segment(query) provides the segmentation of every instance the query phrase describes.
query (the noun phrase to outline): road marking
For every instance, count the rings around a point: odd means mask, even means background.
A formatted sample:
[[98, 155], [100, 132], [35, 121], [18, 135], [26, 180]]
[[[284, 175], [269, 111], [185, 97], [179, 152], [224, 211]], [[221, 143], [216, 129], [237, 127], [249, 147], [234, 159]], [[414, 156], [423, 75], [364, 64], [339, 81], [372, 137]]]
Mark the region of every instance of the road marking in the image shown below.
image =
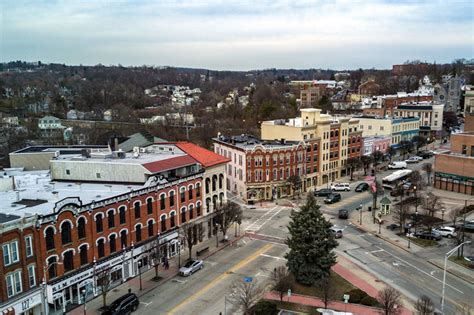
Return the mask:
[[171, 314], [175, 313], [184, 306], [189, 303], [195, 300], [214, 286], [219, 282], [225, 279], [234, 273], [259, 257], [264, 253], [273, 247], [273, 244], [268, 244], [263, 247], [251, 255], [242, 260], [216, 278], [212, 280], [206, 285], [202, 288], [183, 301], [178, 304], [167, 312]]
[[274, 256], [266, 254], [260, 254], [260, 256], [271, 258], [278, 260], [286, 260], [285, 258]]
[[367, 254], [371, 254], [379, 252], [382, 252], [386, 250], [380, 249], [378, 250], [368, 251], [364, 253]]
[[286, 240], [286, 238], [277, 237], [277, 236], [268, 235], [260, 233], [257, 233], [259, 234], [255, 234], [257, 235], [265, 237], [268, 237], [282, 240]]
[[152, 301], [147, 303], [142, 301], [140, 301], [140, 303], [145, 305], [145, 307], [147, 307], [154, 302]]
[[[275, 206], [268, 211], [255, 221], [248, 226], [245, 230], [246, 231], [254, 231], [254, 232], [259, 230], [267, 223], [271, 220], [283, 210], [285, 209], [284, 207]], [[272, 213], [274, 210], [278, 208], [278, 207], [281, 208], [273, 213]], [[263, 220], [263, 222], [259, 223], [258, 222], [260, 221]], [[269, 217], [267, 216], [270, 215]]]
[[[386, 251], [379, 247], [382, 250], [386, 252], [390, 255], [411, 267], [436, 280], [441, 283], [443, 283], [443, 281], [441, 280], [429, 273], [414, 265], [387, 251]], [[450, 287], [451, 288], [462, 294], [464, 294], [465, 293], [455, 287], [446, 283], [445, 285]]]
[[256, 277], [260, 277], [271, 278], [271, 276], [265, 275], [260, 272], [259, 272], [254, 276]]
[[185, 283], [188, 281], [186, 280], [182, 280], [177, 278], [172, 280], [174, 282]]

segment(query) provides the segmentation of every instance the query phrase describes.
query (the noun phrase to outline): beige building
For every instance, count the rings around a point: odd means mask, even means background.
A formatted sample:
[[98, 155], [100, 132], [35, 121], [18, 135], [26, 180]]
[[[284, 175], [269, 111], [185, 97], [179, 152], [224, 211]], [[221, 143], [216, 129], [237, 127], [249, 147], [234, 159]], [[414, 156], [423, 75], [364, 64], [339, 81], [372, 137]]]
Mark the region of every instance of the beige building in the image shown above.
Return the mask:
[[385, 118], [381, 118], [374, 116], [361, 116], [357, 118], [359, 122], [359, 127], [364, 138], [376, 136], [391, 136], [391, 146], [397, 148], [399, 144], [399, 142], [404, 140], [411, 141], [414, 136], [419, 135], [420, 127], [420, 117], [405, 117]]
[[359, 121], [359, 128], [362, 132], [362, 135], [365, 139], [366, 137], [383, 136], [391, 136], [392, 128], [392, 120], [389, 118], [379, 118], [372, 116], [362, 116], [357, 118]]
[[308, 175], [307, 181], [314, 186], [318, 185], [327, 184], [346, 174], [346, 160], [350, 157], [360, 156], [362, 143], [362, 135], [359, 129], [359, 120], [346, 117], [336, 117], [326, 114], [322, 114], [320, 109], [309, 108], [301, 109], [301, 116], [287, 120], [275, 120], [262, 122], [261, 127], [261, 138], [264, 140], [284, 139], [292, 141], [303, 141], [310, 144], [315, 143], [319, 143], [319, 156], [320, 170], [319, 174], [314, 173]]
[[439, 138], [441, 137], [443, 117], [444, 105], [442, 104], [432, 104], [429, 102], [422, 102], [414, 104], [403, 104], [398, 106], [394, 111], [394, 116], [399, 117], [420, 117], [420, 133], [424, 136], [428, 138], [432, 137]]

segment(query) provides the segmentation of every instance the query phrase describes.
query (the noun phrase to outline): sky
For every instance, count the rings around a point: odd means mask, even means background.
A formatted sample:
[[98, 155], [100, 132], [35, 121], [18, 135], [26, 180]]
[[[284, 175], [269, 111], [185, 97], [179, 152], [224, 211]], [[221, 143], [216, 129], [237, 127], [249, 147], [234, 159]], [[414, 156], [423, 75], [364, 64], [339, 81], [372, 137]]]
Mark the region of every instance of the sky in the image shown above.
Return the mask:
[[95, 64], [132, 66], [137, 65], [175, 66], [221, 70], [245, 70], [275, 68], [323, 68], [338, 69], [374, 68], [389, 69], [393, 65], [409, 60], [417, 60], [440, 63], [452, 61], [457, 58], [474, 58], [474, 1], [443, 1], [435, 0], [419, 1], [387, 0], [383, 1], [337, 0], [332, 1], [232, 0], [171, 1], [119, 0], [36, 0], [32, 1], [14, 0], [0, 0], [0, 62], [19, 60], [91, 65]]

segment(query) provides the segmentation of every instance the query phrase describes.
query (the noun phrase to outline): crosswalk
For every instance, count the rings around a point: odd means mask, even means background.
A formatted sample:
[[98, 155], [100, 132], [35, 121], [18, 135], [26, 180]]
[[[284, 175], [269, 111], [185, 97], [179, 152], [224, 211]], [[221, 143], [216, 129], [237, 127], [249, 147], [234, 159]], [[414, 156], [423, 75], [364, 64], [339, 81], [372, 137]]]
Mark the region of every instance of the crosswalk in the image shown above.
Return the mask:
[[250, 224], [250, 225], [246, 227], [245, 231], [250, 232], [255, 232], [260, 230], [265, 224], [271, 220], [277, 215], [285, 208], [281, 206], [278, 206], [278, 205], [271, 208], [255, 221]]

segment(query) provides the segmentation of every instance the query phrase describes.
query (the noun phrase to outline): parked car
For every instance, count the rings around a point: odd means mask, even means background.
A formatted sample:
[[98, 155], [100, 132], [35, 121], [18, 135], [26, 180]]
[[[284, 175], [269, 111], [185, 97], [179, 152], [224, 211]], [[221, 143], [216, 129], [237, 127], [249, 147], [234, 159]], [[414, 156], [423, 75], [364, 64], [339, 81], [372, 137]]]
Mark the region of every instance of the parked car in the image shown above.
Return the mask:
[[330, 195], [331, 193], [332, 195], [332, 190], [330, 189], [321, 189], [319, 190], [318, 190], [314, 192], [314, 196], [319, 197], [326, 197]]
[[331, 190], [336, 191], [351, 191], [349, 183], [337, 183], [335, 184], [331, 184]]
[[333, 233], [334, 237], [337, 239], [342, 237], [343, 235], [343, 229], [338, 227], [333, 226], [333, 227], [330, 228], [330, 232]]
[[406, 163], [417, 163], [423, 160], [423, 158], [419, 156], [413, 156], [405, 160]]
[[129, 314], [132, 312], [136, 311], [139, 305], [139, 300], [135, 293], [129, 293], [124, 295], [117, 299], [108, 306], [106, 308], [102, 313], [102, 315], [114, 315]]
[[341, 200], [341, 194], [337, 193], [335, 193], [328, 195], [324, 200], [325, 203], [330, 204], [337, 202]]
[[350, 212], [346, 209], [340, 209], [338, 213], [339, 220], [340, 219], [348, 219], [349, 213]]
[[451, 238], [456, 236], [457, 234], [455, 230], [455, 228], [451, 227], [439, 227], [432, 230], [435, 232], [436, 232], [442, 236], [445, 237]]
[[403, 161], [397, 161], [390, 163], [388, 166], [389, 169], [406, 169], [407, 167], [407, 163]]
[[470, 262], [470, 265], [474, 265], [474, 256], [465, 256], [464, 259], [469, 262]]
[[192, 275], [195, 272], [203, 268], [203, 261], [201, 260], [189, 260], [184, 266], [179, 269], [179, 274], [182, 276], [188, 276]]
[[398, 230], [400, 227], [400, 225], [393, 223], [388, 225], [385, 227], [389, 230]]
[[465, 229], [469, 231], [474, 230], [474, 221], [470, 221], [466, 222], [467, 223], [461, 225], [461, 228], [464, 229]]
[[360, 192], [367, 191], [369, 188], [369, 184], [364, 182], [359, 184], [358, 184], [355, 189], [356, 192]]
[[435, 154], [431, 151], [421, 151], [416, 154], [424, 159], [427, 159], [432, 157]]
[[418, 232], [414, 234], [415, 237], [423, 239], [435, 240], [438, 241], [442, 239], [442, 238], [440, 234], [435, 232]]

